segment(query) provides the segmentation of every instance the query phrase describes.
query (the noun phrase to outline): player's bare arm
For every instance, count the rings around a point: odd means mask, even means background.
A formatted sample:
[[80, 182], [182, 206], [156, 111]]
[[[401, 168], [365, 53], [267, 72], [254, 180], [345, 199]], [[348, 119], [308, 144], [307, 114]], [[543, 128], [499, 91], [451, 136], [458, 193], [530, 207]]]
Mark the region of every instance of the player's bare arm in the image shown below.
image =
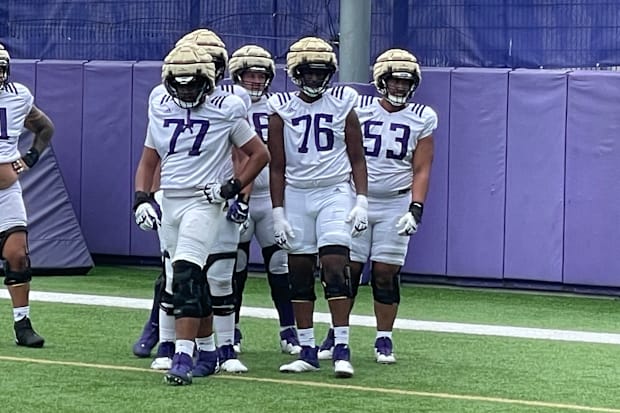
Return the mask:
[[49, 144], [54, 132], [54, 125], [47, 115], [40, 109], [33, 105], [32, 108], [26, 118], [23, 126], [35, 134], [34, 140], [32, 148], [36, 150], [40, 155]]
[[413, 182], [412, 201], [417, 202], [424, 203], [427, 195], [430, 178], [430, 174], [434, 151], [434, 144], [432, 136], [428, 136], [419, 140], [415, 149], [412, 164], [413, 162]]
[[283, 129], [284, 125], [282, 119], [278, 114], [274, 114], [269, 117], [268, 132], [269, 136], [268, 147], [271, 156], [270, 167], [270, 191], [273, 208], [282, 207], [284, 202], [285, 168], [285, 161], [286, 163], [284, 148]]
[[160, 162], [160, 157], [154, 148], [144, 147], [137, 169], [135, 177], [135, 191], [139, 191], [149, 193], [151, 188], [153, 188], [154, 178], [155, 175], [158, 170]]
[[358, 117], [354, 110], [351, 110], [346, 118], [345, 129], [345, 139], [347, 147], [347, 152], [351, 165], [354, 184], [358, 195], [367, 195], [368, 188], [367, 175], [367, 170], [361, 129]]
[[[235, 176], [239, 176], [249, 161], [249, 157], [239, 148], [233, 146], [232, 152], [233, 170]], [[243, 197], [243, 201], [247, 202], [249, 200], [249, 196], [252, 190], [252, 182], [243, 187], [241, 193]]]
[[247, 156], [247, 161], [238, 175], [234, 173], [241, 183], [242, 187], [244, 187], [251, 183], [254, 179], [267, 164], [270, 159], [269, 153], [262, 140], [258, 135], [254, 135], [249, 141], [239, 148], [243, 154]]

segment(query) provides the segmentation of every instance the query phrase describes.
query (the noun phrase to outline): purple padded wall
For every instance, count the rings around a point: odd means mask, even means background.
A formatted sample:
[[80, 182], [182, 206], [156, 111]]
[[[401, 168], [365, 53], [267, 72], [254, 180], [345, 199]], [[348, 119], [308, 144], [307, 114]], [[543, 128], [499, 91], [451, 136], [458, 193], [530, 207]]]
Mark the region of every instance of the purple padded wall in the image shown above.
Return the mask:
[[562, 282], [564, 203], [564, 162], [567, 74], [560, 71], [518, 70], [510, 73], [509, 80], [506, 180], [505, 242], [504, 259], [504, 278], [557, 282]]
[[471, 276], [485, 278], [501, 278], [503, 273], [504, 213], [505, 189], [506, 123], [508, 79], [508, 69], [457, 69], [452, 72], [451, 88], [450, 121], [448, 221], [447, 275], [458, 276]]
[[438, 127], [433, 134], [434, 142], [434, 159], [431, 171], [429, 192], [425, 204], [423, 223], [417, 233], [411, 237], [407, 258], [402, 272], [425, 274], [438, 274], [442, 275], [446, 273], [447, 225], [448, 203], [448, 173], [450, 121], [450, 100], [451, 68], [422, 68], [422, 75], [423, 79], [419, 88], [415, 94], [413, 100], [428, 105], [434, 109], [438, 117]]
[[36, 91], [37, 105], [44, 110], [53, 121], [55, 126], [55, 136], [53, 142], [54, 149], [71, 202], [76, 215], [80, 218], [81, 202], [81, 160], [82, 138], [82, 107], [83, 85], [83, 67], [84, 61], [72, 61], [50, 60], [38, 62], [36, 66], [37, 74], [37, 87]]
[[84, 65], [84, 75], [82, 173], [81, 224], [91, 253], [129, 255], [129, 226], [133, 223], [129, 188], [133, 179], [130, 175], [131, 168], [132, 68], [133, 62], [113, 62], [93, 61]]
[[620, 187], [618, 183], [620, 175], [620, 114], [618, 105], [620, 93], [620, 73], [591, 71], [577, 71], [569, 74], [566, 137], [565, 232], [564, 245], [564, 283], [604, 286], [620, 286], [620, 260], [617, 255], [620, 244]]
[[[132, 111], [131, 142], [131, 164], [129, 194], [130, 199], [133, 201], [135, 172], [143, 150], [147, 126], [147, 118], [148, 98], [151, 91], [155, 86], [161, 83], [161, 62], [145, 61], [133, 64], [133, 84]], [[142, 231], [131, 219], [130, 226], [130, 255], [139, 256], [160, 256], [160, 249], [157, 235], [155, 231]]]

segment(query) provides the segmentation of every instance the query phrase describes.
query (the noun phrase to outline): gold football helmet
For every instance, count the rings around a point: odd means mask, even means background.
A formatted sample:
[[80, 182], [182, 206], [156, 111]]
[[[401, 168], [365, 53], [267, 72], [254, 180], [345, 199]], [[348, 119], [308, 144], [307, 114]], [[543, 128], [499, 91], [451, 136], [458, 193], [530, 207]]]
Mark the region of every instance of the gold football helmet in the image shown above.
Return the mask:
[[214, 32], [208, 29], [198, 29], [185, 35], [177, 41], [176, 46], [190, 43], [202, 47], [211, 55], [216, 71], [216, 83], [223, 79], [228, 62], [228, 55], [225, 44], [219, 36]]
[[[255, 45], [246, 45], [235, 51], [229, 61], [229, 72], [231, 77], [235, 83], [243, 86], [254, 101], [258, 100], [266, 91], [275, 75], [275, 64], [270, 53], [263, 48]], [[261, 73], [265, 74], [265, 81], [261, 83], [243, 81], [242, 76], [245, 71]]]
[[[421, 71], [416, 57], [408, 51], [401, 49], [389, 49], [377, 57], [373, 69], [373, 78], [375, 86], [379, 93], [389, 102], [395, 106], [400, 106], [404, 105], [418, 87], [421, 81]], [[389, 78], [402, 79], [410, 81], [410, 87], [406, 90], [401, 91], [389, 90], [386, 82]]]
[[213, 92], [215, 85], [215, 67], [209, 54], [203, 54], [199, 53], [198, 47], [190, 44], [183, 44], [172, 49], [166, 57], [162, 69], [162, 81], [166, 89], [173, 99], [176, 104], [182, 108], [192, 108], [198, 106], [203, 103], [205, 96]]
[[4, 85], [8, 80], [10, 72], [10, 56], [4, 45], [0, 44], [0, 86]]
[[287, 55], [287, 72], [289, 76], [296, 85], [300, 87], [305, 94], [311, 97], [315, 97], [320, 95], [325, 92], [333, 75], [338, 69], [336, 56], [331, 45], [322, 39], [315, 37], [305, 37], [292, 44]]

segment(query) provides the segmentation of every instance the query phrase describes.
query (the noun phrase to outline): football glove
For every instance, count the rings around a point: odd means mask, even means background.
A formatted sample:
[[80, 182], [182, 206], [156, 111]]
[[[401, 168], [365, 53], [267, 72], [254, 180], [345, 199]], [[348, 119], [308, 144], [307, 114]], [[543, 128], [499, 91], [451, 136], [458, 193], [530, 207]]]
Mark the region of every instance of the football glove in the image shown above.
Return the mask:
[[237, 178], [232, 178], [223, 184], [217, 183], [211, 183], [207, 184], [203, 190], [204, 195], [209, 203], [224, 203], [226, 200], [234, 198], [241, 190], [241, 183]]
[[355, 205], [349, 214], [346, 220], [347, 223], [353, 222], [351, 233], [352, 237], [359, 237], [368, 227], [368, 203], [366, 195], [357, 195]]
[[421, 221], [423, 210], [423, 203], [417, 202], [412, 202], [409, 207], [408, 212], [401, 217], [398, 222], [396, 226], [398, 229], [398, 235], [405, 236], [410, 236], [416, 233]]
[[135, 194], [134, 206], [133, 207], [136, 224], [143, 230], [157, 230], [161, 224], [161, 217], [156, 208], [153, 204], [154, 202], [150, 196], [146, 192], [138, 191]]
[[275, 241], [278, 246], [284, 249], [289, 250], [292, 248], [288, 240], [289, 238], [294, 239], [294, 233], [291, 226], [284, 215], [284, 211], [283, 207], [277, 207], [272, 210], [274, 225], [274, 231]]
[[229, 207], [227, 213], [227, 219], [238, 224], [242, 224], [249, 219], [249, 206], [247, 202], [243, 200], [238, 197]]

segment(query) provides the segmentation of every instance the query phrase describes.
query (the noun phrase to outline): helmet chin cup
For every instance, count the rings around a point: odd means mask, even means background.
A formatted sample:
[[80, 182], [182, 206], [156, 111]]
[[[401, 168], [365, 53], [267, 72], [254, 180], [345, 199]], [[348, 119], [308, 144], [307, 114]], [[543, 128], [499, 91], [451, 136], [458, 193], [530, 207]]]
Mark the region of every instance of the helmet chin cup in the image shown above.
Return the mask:
[[408, 98], [410, 97], [409, 95], [403, 96], [397, 96], [387, 93], [386, 93], [384, 97], [390, 104], [397, 107], [404, 106], [407, 102]]

